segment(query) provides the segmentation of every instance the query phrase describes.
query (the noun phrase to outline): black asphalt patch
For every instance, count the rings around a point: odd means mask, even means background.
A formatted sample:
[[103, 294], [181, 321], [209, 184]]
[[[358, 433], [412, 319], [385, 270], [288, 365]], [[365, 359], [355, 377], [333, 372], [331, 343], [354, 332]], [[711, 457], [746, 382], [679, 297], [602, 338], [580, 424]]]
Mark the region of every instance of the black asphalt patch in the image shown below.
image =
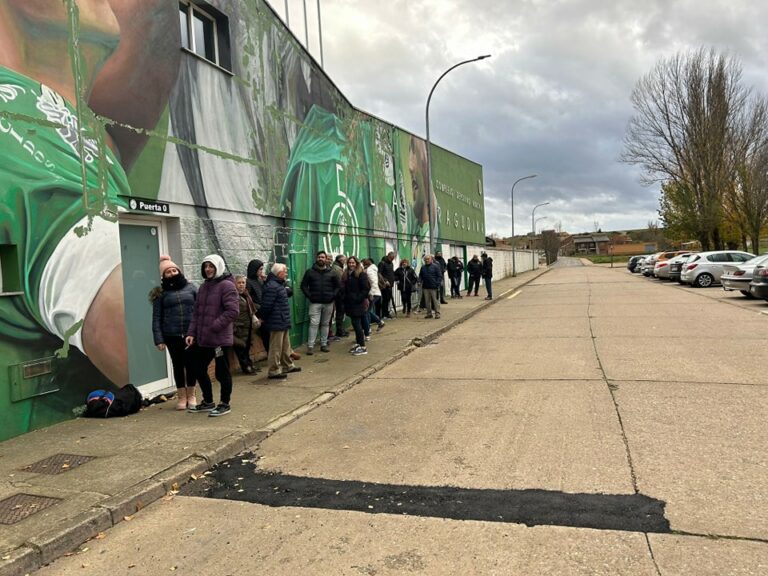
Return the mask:
[[475, 489], [444, 486], [418, 486], [370, 483], [348, 480], [336, 480], [258, 472], [252, 459], [222, 463], [206, 476], [184, 487], [180, 494], [248, 502], [274, 507], [297, 507], [355, 511], [374, 514], [389, 514], [523, 524], [529, 526], [543, 525], [652, 533], [670, 533], [669, 521], [664, 516], [665, 502], [640, 494], [577, 494], [536, 489], [518, 490]]

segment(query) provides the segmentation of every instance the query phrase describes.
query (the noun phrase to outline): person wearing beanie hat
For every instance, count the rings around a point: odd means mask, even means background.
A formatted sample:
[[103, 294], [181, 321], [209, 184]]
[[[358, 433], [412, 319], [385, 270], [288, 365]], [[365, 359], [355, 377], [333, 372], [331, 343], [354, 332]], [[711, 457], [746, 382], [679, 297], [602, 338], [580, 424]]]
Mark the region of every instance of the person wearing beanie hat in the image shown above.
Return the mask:
[[[203, 395], [203, 401], [190, 411], [199, 413], [208, 412], [211, 417], [223, 416], [231, 411], [230, 402], [233, 384], [229, 364], [229, 353], [234, 343], [233, 324], [240, 314], [239, 296], [232, 276], [226, 269], [223, 258], [215, 253], [204, 258], [200, 269], [204, 280], [199, 289], [187, 335], [185, 339], [187, 346], [193, 347], [194, 370]], [[214, 405], [212, 384], [208, 373], [208, 366], [215, 359], [215, 376], [220, 385], [220, 404]]]
[[196, 407], [195, 380], [192, 358], [186, 347], [185, 339], [197, 295], [197, 288], [184, 277], [179, 266], [174, 263], [169, 256], [164, 255], [160, 257], [159, 267], [162, 285], [151, 292], [150, 299], [153, 305], [153, 317], [152, 322], [154, 343], [161, 352], [167, 350], [171, 358], [174, 379], [177, 390], [177, 410], [183, 410]]
[[159, 267], [160, 273], [161, 278], [164, 278], [166, 271], [172, 268], [176, 269], [177, 273], [181, 273], [180, 267], [174, 263], [168, 255], [160, 255], [160, 263]]

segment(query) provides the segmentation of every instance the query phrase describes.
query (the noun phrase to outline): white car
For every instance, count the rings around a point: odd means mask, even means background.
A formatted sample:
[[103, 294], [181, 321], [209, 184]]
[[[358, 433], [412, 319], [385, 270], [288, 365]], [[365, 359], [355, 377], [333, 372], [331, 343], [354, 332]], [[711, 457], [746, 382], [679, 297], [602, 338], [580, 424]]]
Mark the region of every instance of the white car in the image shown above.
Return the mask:
[[681, 272], [680, 282], [699, 287], [708, 287], [720, 282], [725, 266], [729, 264], [741, 264], [755, 257], [755, 255], [750, 253], [732, 250], [702, 252], [694, 255], [685, 263]]
[[721, 281], [724, 291], [731, 291], [737, 290], [743, 295], [747, 297], [753, 297], [750, 291], [750, 283], [753, 277], [753, 273], [756, 268], [768, 266], [768, 255], [762, 255], [748, 261], [740, 265], [735, 263], [724, 266], [724, 272], [721, 277]]

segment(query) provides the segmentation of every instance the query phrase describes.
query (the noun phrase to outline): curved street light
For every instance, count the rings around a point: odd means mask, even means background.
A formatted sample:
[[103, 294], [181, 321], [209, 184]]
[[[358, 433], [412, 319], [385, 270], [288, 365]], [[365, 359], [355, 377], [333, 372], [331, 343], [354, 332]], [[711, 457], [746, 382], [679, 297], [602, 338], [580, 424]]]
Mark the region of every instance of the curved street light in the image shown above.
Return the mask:
[[537, 174], [532, 174], [520, 178], [515, 181], [512, 186], [511, 191], [511, 221], [512, 219], [511, 228], [512, 259], [513, 260], [512, 264], [513, 272], [512, 276], [515, 277], [516, 275], [516, 267], [515, 250], [516, 244], [515, 240], [514, 223], [514, 191], [516, 184], [523, 180], [530, 179], [537, 177]]
[[537, 208], [543, 206], [550, 204], [550, 202], [545, 202], [536, 205], [533, 207], [531, 219], [532, 225], [531, 251], [532, 253], [532, 270], [535, 269], [535, 252], [534, 248], [535, 236], [535, 220], [534, 216]]
[[429, 120], [429, 108], [432, 96], [438, 84], [449, 72], [462, 65], [482, 60], [490, 57], [492, 55], [483, 55], [471, 59], [460, 62], [452, 66], [443, 73], [437, 80], [432, 87], [429, 93], [426, 105], [426, 135], [427, 157], [427, 182], [429, 230], [429, 239], [430, 253], [434, 253], [434, 227], [433, 218], [432, 195], [433, 191], [432, 180], [431, 153], [430, 127]]

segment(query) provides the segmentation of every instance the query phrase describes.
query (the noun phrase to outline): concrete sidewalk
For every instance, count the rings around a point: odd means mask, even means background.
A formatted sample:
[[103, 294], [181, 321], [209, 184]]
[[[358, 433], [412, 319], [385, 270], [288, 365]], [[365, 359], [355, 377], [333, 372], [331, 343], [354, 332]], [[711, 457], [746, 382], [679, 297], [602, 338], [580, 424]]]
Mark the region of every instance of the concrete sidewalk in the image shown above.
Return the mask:
[[[265, 369], [255, 375], [235, 375], [231, 414], [217, 419], [175, 410], [175, 401], [154, 405], [130, 417], [102, 420], [78, 419], [40, 430], [0, 443], [0, 576], [26, 574], [69, 552], [158, 499], [222, 461], [256, 445], [271, 434], [343, 392], [395, 360], [402, 357], [546, 272], [544, 268], [494, 283], [495, 300], [486, 302], [482, 296], [447, 301], [439, 321], [414, 314], [387, 322], [382, 331], [373, 330], [367, 356], [353, 357], [347, 351], [353, 343], [351, 337], [332, 344], [330, 352], [305, 356], [305, 346], [300, 346], [302, 372], [290, 375], [287, 380], [267, 380]], [[41, 460], [59, 455], [43, 472], [25, 469]], [[9, 525], [17, 516], [26, 518]]]

